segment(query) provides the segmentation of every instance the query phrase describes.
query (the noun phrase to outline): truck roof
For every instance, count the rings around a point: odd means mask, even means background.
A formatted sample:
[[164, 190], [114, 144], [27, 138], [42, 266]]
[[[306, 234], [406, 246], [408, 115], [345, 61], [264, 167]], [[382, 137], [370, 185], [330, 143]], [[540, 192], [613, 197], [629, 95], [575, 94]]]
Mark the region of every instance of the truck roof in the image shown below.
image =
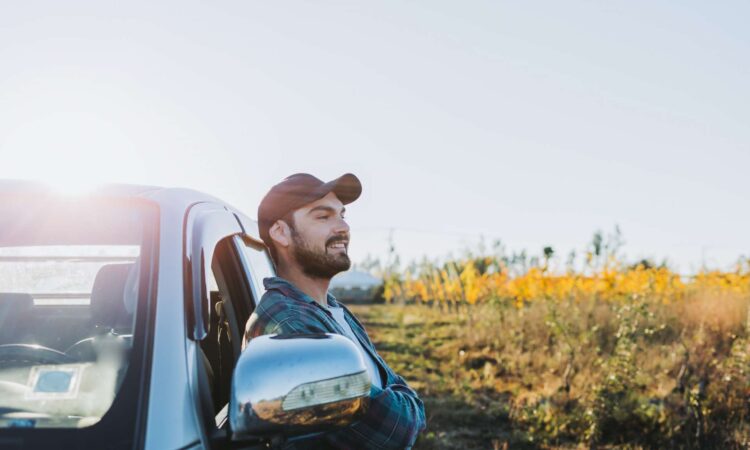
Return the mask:
[[47, 184], [37, 181], [0, 179], [0, 198], [6, 197], [30, 197], [41, 200], [50, 200], [77, 197], [94, 200], [99, 199], [115, 198], [120, 199], [137, 198], [155, 202], [165, 209], [177, 213], [184, 212], [193, 204], [203, 202], [211, 202], [220, 203], [239, 216], [246, 224], [251, 222], [255, 225], [245, 231], [254, 238], [259, 239], [257, 231], [257, 222], [245, 216], [241, 211], [222, 200], [199, 191], [184, 188], [126, 184], [104, 184], [80, 194], [66, 194]]

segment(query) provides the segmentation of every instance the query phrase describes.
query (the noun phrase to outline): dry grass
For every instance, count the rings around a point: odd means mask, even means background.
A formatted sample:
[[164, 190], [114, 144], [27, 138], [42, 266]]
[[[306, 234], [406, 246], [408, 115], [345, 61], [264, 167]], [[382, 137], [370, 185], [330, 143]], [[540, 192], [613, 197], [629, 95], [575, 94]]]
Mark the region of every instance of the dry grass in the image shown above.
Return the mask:
[[638, 299], [626, 302], [582, 301], [531, 301], [522, 308], [500, 302], [459, 306], [418, 304], [354, 306], [355, 313], [362, 318], [384, 358], [422, 394], [427, 407], [429, 427], [416, 446], [421, 449], [552, 448], [746, 448], [750, 443], [750, 430], [748, 426], [750, 393], [750, 351], [747, 332], [748, 297], [737, 292], [695, 293], [678, 302], [668, 303]]

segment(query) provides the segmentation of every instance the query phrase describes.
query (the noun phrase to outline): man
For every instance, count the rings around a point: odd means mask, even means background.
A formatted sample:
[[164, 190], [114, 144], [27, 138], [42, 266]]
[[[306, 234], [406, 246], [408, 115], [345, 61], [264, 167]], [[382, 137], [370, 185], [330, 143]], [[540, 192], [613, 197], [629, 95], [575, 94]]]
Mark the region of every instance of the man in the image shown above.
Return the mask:
[[358, 347], [362, 353], [372, 380], [369, 408], [362, 418], [344, 429], [329, 433], [314, 443], [314, 448], [344, 448], [401, 449], [411, 447], [420, 431], [425, 427], [424, 404], [405, 381], [390, 368], [378, 354], [360, 322], [328, 292], [330, 280], [335, 274], [349, 269], [351, 263], [347, 253], [349, 241], [349, 227], [344, 219], [345, 205], [357, 199], [361, 193], [361, 184], [355, 175], [346, 174], [326, 184], [310, 174], [294, 174], [271, 188], [261, 202], [258, 211], [259, 234], [269, 249], [276, 265], [278, 277], [263, 279], [267, 290], [247, 323], [245, 341], [266, 334], [335, 333], [349, 337]]

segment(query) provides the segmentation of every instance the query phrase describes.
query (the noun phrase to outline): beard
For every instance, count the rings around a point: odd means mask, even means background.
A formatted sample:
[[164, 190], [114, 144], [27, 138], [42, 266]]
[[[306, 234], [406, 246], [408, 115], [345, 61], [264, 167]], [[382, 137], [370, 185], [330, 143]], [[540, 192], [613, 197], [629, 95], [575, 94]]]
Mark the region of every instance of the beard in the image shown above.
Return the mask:
[[292, 238], [294, 243], [294, 247], [292, 253], [306, 275], [313, 278], [330, 280], [333, 276], [350, 268], [351, 262], [346, 252], [336, 253], [328, 253], [328, 246], [334, 242], [344, 239], [344, 236], [336, 236], [328, 239], [322, 252], [313, 248], [292, 226], [291, 228]]

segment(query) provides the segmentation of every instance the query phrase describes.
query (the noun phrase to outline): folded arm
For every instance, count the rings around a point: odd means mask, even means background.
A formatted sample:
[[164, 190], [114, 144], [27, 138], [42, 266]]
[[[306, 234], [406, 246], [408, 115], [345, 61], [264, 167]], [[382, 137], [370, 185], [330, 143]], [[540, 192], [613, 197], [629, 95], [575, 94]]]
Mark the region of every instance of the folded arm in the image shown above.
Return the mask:
[[[371, 386], [369, 407], [361, 418], [349, 426], [324, 435], [327, 442], [337, 448], [404, 449], [412, 446], [418, 435], [425, 427], [426, 422], [423, 402], [419, 398], [416, 392], [407, 385], [406, 381], [386, 365], [388, 376], [382, 389], [376, 386]], [[261, 334], [290, 334], [325, 333], [329, 331], [316, 321], [307, 320], [303, 317], [286, 316], [283, 320], [262, 324], [257, 319], [248, 328], [248, 335], [252, 337]]]

